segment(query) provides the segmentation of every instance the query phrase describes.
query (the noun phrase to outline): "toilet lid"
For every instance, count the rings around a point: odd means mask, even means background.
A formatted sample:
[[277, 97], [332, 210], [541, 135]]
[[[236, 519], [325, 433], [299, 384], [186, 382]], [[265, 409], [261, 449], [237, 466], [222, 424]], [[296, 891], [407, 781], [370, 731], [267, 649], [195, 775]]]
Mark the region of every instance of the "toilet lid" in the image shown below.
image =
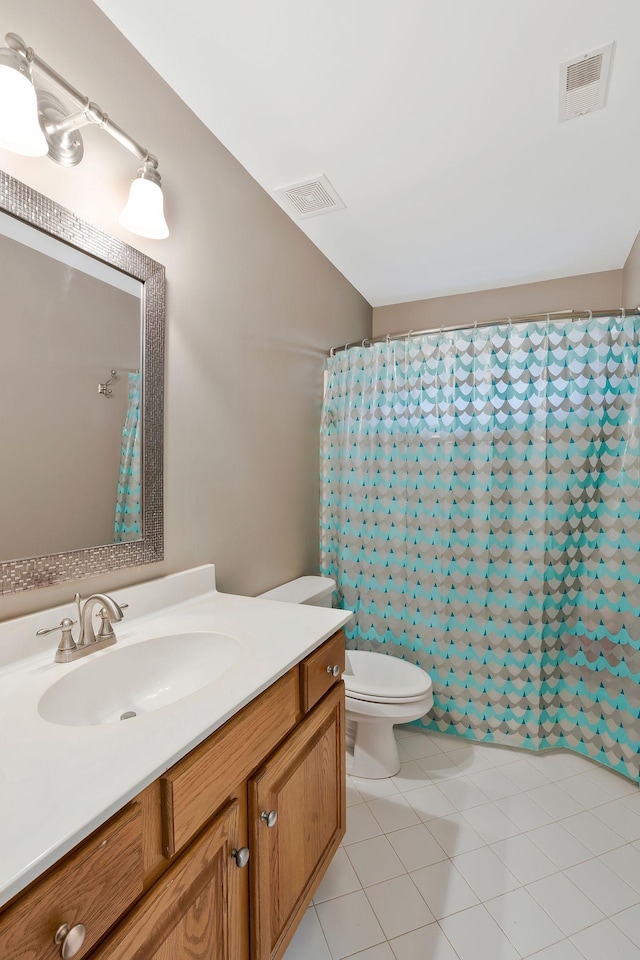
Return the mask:
[[429, 693], [432, 687], [432, 680], [428, 673], [416, 665], [392, 656], [366, 651], [349, 651], [346, 656], [346, 667], [343, 676], [347, 695], [358, 699], [383, 702], [408, 701], [419, 699]]

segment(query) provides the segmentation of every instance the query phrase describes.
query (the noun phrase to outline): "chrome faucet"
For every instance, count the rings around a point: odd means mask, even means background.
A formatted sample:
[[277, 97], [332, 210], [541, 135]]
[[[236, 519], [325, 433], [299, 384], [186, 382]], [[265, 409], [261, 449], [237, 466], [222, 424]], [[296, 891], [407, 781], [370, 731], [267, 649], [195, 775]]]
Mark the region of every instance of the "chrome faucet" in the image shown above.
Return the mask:
[[[55, 657], [55, 662], [69, 662], [84, 656], [98, 649], [102, 649], [116, 642], [116, 636], [111, 623], [123, 620], [123, 610], [128, 604], [120, 605], [108, 595], [97, 593], [87, 598], [82, 607], [80, 596], [77, 592], [74, 599], [78, 610], [78, 620], [74, 621], [65, 617], [58, 626], [39, 629], [35, 635], [40, 636], [59, 630], [63, 632]], [[101, 623], [97, 637], [93, 625], [93, 612], [96, 604], [100, 604]], [[72, 627], [79, 622], [80, 632], [77, 644], [73, 638]]]

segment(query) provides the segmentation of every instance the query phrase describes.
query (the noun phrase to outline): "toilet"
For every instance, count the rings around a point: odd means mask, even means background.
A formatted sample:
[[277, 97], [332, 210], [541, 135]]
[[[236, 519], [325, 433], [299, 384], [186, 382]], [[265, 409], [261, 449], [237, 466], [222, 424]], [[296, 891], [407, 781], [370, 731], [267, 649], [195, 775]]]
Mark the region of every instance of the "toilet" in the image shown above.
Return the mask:
[[346, 667], [343, 677], [346, 689], [347, 749], [347, 770], [352, 776], [375, 779], [393, 776], [398, 773], [401, 763], [393, 729], [394, 725], [412, 722], [424, 716], [433, 706], [432, 680], [429, 674], [416, 665], [387, 654], [348, 650], [346, 656]]
[[[347, 772], [356, 777], [375, 779], [393, 776], [399, 771], [401, 763], [393, 730], [394, 725], [415, 721], [424, 716], [433, 706], [432, 680], [428, 673], [412, 663], [380, 653], [348, 650], [346, 654], [346, 663], [343, 678], [346, 690], [347, 752]], [[264, 599], [330, 607], [336, 583], [329, 577], [301, 577], [260, 595]]]

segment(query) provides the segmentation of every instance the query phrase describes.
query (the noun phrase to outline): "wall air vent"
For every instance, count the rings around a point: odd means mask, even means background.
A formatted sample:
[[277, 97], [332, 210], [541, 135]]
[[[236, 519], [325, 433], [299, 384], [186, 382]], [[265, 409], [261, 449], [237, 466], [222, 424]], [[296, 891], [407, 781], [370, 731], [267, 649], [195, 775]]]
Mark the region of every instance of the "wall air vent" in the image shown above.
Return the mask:
[[283, 188], [274, 191], [276, 195], [285, 201], [285, 207], [299, 219], [304, 219], [345, 208], [344, 203], [324, 175], [321, 175], [312, 179]]
[[559, 120], [563, 121], [581, 116], [603, 108], [605, 105], [613, 57], [614, 41], [607, 45], [560, 64], [560, 97]]

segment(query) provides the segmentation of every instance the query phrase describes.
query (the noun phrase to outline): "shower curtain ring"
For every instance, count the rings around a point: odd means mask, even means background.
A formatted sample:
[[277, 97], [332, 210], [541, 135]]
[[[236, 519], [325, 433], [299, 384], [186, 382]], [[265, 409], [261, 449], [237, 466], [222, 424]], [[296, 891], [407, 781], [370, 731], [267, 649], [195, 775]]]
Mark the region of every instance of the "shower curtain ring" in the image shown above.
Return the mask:
[[591, 310], [590, 310], [585, 311], [589, 314], [588, 319], [591, 320], [593, 319], [593, 314]]
[[413, 337], [414, 333], [414, 332], [411, 328], [406, 335], [406, 340], [407, 342]]
[[367, 338], [363, 338], [361, 345], [362, 348], [370, 346], [370, 340]]
[[625, 307], [621, 308], [621, 319], [624, 320], [626, 315], [625, 312]]
[[387, 344], [389, 344], [391, 341], [391, 336], [388, 332], [385, 338]]
[[335, 355], [336, 348], [333, 346], [330, 348], [329, 355], [332, 359]]

